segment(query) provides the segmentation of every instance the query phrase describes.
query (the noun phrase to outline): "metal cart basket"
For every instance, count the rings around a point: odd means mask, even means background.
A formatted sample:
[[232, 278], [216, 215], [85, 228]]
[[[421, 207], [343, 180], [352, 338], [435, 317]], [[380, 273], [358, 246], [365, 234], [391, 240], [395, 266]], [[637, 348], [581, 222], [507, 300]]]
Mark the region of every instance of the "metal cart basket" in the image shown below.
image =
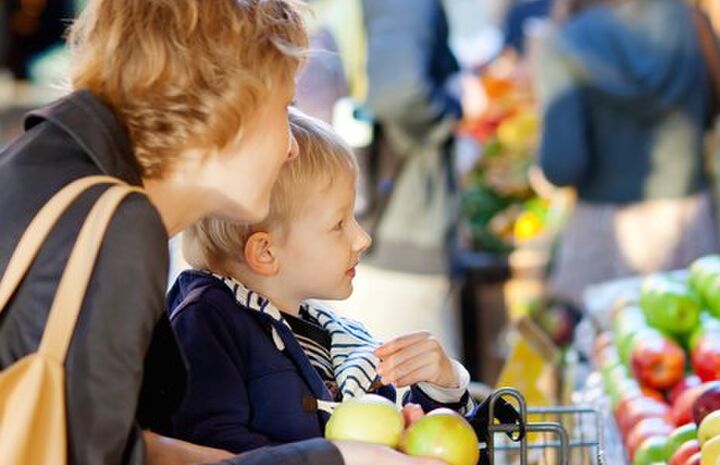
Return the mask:
[[[496, 465], [606, 465], [603, 438], [603, 423], [599, 412], [596, 408], [579, 406], [536, 408], [528, 407], [521, 393], [513, 388], [503, 388], [493, 392], [489, 398], [490, 420], [488, 427], [488, 441], [480, 441], [481, 457], [481, 464]], [[500, 399], [508, 401], [518, 410], [520, 421], [513, 424], [503, 424], [493, 420], [496, 406]]]

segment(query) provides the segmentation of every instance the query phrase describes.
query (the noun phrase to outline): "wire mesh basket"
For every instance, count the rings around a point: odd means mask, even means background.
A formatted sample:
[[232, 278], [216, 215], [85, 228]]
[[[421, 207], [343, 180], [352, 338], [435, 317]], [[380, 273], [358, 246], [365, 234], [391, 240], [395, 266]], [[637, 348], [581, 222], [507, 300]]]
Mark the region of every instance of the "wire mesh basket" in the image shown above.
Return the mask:
[[490, 414], [489, 418], [493, 419], [497, 402], [501, 399], [508, 401], [518, 410], [520, 421], [513, 424], [502, 424], [492, 420], [488, 426], [488, 441], [479, 443], [484, 462], [489, 465], [606, 465], [603, 439], [604, 425], [600, 413], [596, 408], [587, 406], [563, 406], [536, 408], [527, 406], [525, 399], [519, 391], [511, 388], [503, 388], [492, 392], [489, 401]]

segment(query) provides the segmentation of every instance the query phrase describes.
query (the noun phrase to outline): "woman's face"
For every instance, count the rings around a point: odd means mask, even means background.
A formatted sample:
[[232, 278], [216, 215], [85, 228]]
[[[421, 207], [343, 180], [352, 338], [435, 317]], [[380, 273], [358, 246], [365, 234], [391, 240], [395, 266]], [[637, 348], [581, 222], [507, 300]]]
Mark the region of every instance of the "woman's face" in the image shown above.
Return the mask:
[[215, 193], [209, 215], [245, 223], [255, 223], [263, 220], [268, 213], [271, 191], [283, 164], [298, 154], [297, 144], [290, 132], [287, 111], [294, 94], [294, 86], [286, 86], [287, 88], [272, 92], [261, 100], [262, 105], [246, 126], [241, 140], [218, 155], [212, 156], [204, 168], [203, 176], [206, 180], [205, 184], [211, 186]]

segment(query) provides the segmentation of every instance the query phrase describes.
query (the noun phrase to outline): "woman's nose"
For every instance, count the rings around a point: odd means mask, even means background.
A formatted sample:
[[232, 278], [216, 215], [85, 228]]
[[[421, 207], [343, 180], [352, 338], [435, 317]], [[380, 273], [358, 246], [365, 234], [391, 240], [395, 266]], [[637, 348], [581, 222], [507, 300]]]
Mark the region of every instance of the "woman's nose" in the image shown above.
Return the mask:
[[290, 134], [289, 141], [289, 145], [287, 161], [289, 161], [295, 158], [299, 155], [299, 146], [296, 139], [295, 138], [292, 134]]

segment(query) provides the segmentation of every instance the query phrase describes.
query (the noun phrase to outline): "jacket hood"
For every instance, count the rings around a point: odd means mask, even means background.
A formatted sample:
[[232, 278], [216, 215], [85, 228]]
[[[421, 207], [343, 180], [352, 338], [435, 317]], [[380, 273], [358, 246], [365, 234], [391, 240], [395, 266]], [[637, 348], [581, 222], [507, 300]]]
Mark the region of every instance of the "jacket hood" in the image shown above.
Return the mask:
[[619, 102], [630, 104], [636, 109], [653, 112], [678, 108], [698, 87], [698, 69], [704, 72], [705, 68], [693, 19], [689, 8], [677, 0], [631, 0], [615, 6], [596, 6], [584, 11], [567, 22], [556, 37], [556, 46], [560, 53], [571, 61], [573, 68], [587, 87]]
[[210, 286], [223, 286], [216, 278], [205, 272], [197, 270], [186, 270], [179, 275], [167, 295], [167, 308], [170, 313], [179, 306], [193, 290], [204, 288]]

